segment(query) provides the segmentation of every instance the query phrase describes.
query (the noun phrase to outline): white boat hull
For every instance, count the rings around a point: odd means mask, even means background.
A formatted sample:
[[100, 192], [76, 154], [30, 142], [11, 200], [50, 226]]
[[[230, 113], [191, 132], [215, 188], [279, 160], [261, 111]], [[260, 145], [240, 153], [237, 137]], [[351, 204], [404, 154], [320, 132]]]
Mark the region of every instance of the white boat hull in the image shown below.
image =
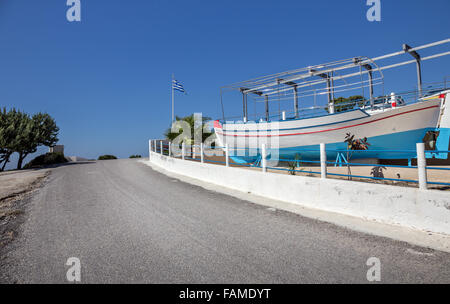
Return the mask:
[[[437, 98], [429, 100], [370, 114], [360, 109], [312, 118], [272, 122], [224, 123], [222, 126], [219, 122], [215, 122], [215, 130], [220, 147], [228, 145], [234, 160], [240, 160], [244, 162], [252, 161], [258, 157], [262, 143], [266, 144], [273, 153], [278, 153], [280, 157], [291, 157], [299, 152], [302, 158], [318, 159], [318, 146], [322, 143], [327, 144], [327, 150], [346, 150], [345, 137], [348, 132], [357, 138], [367, 137], [370, 145], [369, 150], [415, 150], [416, 143], [421, 142], [427, 131], [437, 130], [442, 100]], [[364, 157], [389, 158], [407, 158], [413, 156], [400, 153], [374, 153], [374, 155], [365, 152]], [[335, 153], [329, 153], [332, 157]]]

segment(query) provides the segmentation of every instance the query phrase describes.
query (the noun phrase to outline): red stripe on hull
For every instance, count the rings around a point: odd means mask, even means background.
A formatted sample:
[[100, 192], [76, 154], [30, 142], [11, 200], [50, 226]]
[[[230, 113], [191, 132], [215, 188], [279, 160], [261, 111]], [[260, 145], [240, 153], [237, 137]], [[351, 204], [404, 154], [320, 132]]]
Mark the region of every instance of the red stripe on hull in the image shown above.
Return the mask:
[[[318, 133], [328, 132], [352, 127], [359, 126], [390, 118], [398, 116], [409, 113], [425, 110], [438, 107], [440, 106], [438, 105], [434, 106], [432, 106], [420, 109], [413, 110], [401, 113], [400, 113], [385, 117], [362, 123], [331, 129], [316, 131], [300, 133], [283, 134], [279, 135], [234, 135], [236, 134], [229, 135], [222, 132], [216, 132], [224, 136], [247, 137], [272, 137], [277, 136], [282, 137], [286, 136], [303, 135]], [[336, 124], [338, 123], [340, 122], [336, 122]]]

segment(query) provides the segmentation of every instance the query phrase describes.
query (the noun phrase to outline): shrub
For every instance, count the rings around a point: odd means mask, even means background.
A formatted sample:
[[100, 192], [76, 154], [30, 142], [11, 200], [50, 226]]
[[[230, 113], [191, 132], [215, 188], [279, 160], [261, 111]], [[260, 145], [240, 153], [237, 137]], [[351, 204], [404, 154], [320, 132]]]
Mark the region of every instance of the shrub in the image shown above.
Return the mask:
[[117, 159], [117, 157], [113, 155], [102, 155], [98, 157], [98, 160], [106, 160]]
[[24, 167], [24, 169], [37, 168], [49, 165], [65, 163], [68, 162], [63, 153], [57, 152], [53, 153], [49, 153], [43, 154], [38, 156], [32, 160], [27, 164]]
[[135, 158], [140, 158], [143, 156], [139, 155], [132, 155], [129, 157], [130, 159]]
[[290, 175], [296, 175], [296, 170], [298, 166], [299, 166], [301, 162], [300, 163], [301, 158], [299, 154], [296, 154], [295, 156], [295, 160], [293, 161], [288, 162], [288, 171]]

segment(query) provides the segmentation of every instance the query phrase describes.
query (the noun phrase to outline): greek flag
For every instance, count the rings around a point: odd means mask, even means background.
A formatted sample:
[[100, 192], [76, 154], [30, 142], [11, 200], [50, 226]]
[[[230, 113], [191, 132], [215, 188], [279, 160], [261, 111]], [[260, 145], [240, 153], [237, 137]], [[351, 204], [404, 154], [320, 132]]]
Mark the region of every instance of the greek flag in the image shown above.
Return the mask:
[[173, 89], [183, 93], [186, 93], [182, 84], [176, 80], [174, 80], [176, 79], [172, 80], [172, 87]]

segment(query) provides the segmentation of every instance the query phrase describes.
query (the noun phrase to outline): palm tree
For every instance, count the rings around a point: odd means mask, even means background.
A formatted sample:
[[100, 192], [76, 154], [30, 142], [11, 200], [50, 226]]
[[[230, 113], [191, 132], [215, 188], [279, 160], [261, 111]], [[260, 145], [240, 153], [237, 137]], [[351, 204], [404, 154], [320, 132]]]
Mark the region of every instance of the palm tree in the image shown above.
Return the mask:
[[[190, 134], [191, 134], [190, 138], [182, 138], [183, 142], [190, 147], [191, 155], [193, 154], [194, 136], [196, 132], [201, 132], [202, 143], [211, 135], [203, 131], [205, 127], [207, 122], [212, 119], [208, 117], [202, 117], [202, 121], [201, 130], [199, 126], [195, 127], [195, 118], [193, 113], [190, 116], [182, 117], [176, 116], [176, 121], [184, 121], [188, 123], [190, 127]], [[171, 142], [175, 140], [179, 136], [183, 133], [181, 129], [177, 132], [172, 132], [172, 128], [168, 128], [164, 134], [166, 139]]]

